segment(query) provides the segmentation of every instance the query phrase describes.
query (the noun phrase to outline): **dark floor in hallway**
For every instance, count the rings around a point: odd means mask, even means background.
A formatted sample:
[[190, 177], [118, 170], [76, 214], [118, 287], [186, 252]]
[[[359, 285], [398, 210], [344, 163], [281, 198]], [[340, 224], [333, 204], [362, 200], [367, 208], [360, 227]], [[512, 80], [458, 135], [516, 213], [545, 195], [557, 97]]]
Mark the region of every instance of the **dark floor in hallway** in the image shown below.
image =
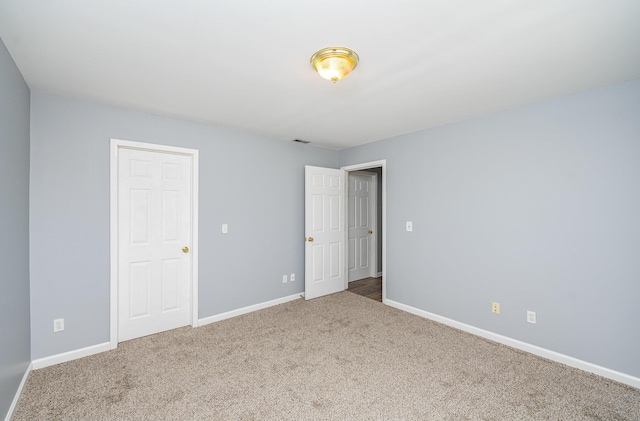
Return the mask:
[[377, 301], [382, 302], [382, 277], [378, 277], [376, 278], [366, 278], [356, 281], [350, 282], [348, 286], [348, 291]]

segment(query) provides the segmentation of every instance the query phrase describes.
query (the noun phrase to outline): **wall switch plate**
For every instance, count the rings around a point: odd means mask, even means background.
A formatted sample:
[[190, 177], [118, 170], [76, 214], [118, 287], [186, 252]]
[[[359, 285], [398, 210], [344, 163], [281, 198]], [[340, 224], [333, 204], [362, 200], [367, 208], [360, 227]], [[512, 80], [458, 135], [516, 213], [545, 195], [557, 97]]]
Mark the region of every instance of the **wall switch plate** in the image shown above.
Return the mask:
[[412, 232], [413, 230], [413, 228], [412, 221], [407, 221], [406, 224], [406, 231], [408, 232]]
[[221, 230], [223, 234], [227, 234], [228, 232], [228, 224], [222, 224], [221, 229]]
[[282, 280], [283, 283], [287, 283], [287, 275], [283, 275]]
[[527, 311], [527, 322], [532, 324], [536, 324], [536, 312], [532, 311]]
[[295, 280], [295, 273], [292, 273], [290, 276], [290, 282], [294, 282]]
[[55, 332], [59, 332], [64, 331], [64, 319], [62, 318], [60, 319], [54, 319], [54, 327], [53, 331]]
[[492, 305], [491, 310], [492, 308], [492, 313], [499, 315], [500, 313], [500, 304], [496, 302], [493, 302]]

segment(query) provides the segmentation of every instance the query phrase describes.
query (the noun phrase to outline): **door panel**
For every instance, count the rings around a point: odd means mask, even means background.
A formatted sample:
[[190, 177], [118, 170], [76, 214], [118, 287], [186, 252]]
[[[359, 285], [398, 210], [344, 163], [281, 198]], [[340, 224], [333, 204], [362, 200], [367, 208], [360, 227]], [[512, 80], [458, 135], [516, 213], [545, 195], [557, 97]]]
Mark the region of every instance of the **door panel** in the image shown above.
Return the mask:
[[345, 226], [344, 221], [345, 215], [344, 206], [346, 195], [344, 186], [345, 172], [341, 170], [307, 166], [305, 166], [305, 298], [310, 299], [344, 290], [345, 286], [344, 275], [345, 255]]
[[162, 312], [165, 312], [179, 309], [179, 300], [178, 300], [180, 289], [180, 263], [179, 259], [166, 259], [162, 261]]
[[129, 302], [130, 312], [130, 318], [132, 319], [149, 316], [149, 300], [150, 278], [150, 261], [145, 261], [143, 262], [130, 263], [130, 281], [129, 294], [130, 298]]
[[359, 257], [359, 268], [369, 268], [369, 263], [370, 241], [368, 237], [360, 238], [360, 246], [359, 248], [360, 252]]
[[181, 199], [180, 196], [180, 192], [176, 191], [162, 191], [162, 242], [172, 241], [175, 242], [179, 240], [179, 207]]
[[187, 325], [191, 322], [191, 254], [181, 251], [184, 246], [191, 248], [192, 189], [191, 178], [192, 165], [191, 157], [185, 155], [121, 148], [118, 153], [118, 340], [123, 341]]

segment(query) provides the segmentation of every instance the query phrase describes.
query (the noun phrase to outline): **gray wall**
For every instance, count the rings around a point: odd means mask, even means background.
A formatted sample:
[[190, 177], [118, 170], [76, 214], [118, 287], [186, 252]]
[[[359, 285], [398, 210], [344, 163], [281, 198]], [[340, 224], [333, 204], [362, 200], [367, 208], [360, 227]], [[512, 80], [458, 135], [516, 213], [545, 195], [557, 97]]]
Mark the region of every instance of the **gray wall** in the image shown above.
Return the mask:
[[0, 419], [4, 419], [30, 362], [29, 269], [29, 123], [30, 91], [1, 40], [0, 39], [0, 292], [0, 308], [2, 312], [0, 319], [0, 388]]
[[[36, 359], [109, 341], [109, 143], [112, 138], [193, 148], [200, 151], [199, 231], [200, 249], [199, 282], [199, 313], [201, 318], [301, 292], [304, 288], [304, 199], [304, 165], [337, 167], [338, 152], [283, 140], [279, 140], [133, 111], [34, 92], [31, 99], [31, 224], [32, 358]], [[64, 317], [66, 331], [53, 334], [52, 319]], [[282, 274], [297, 273], [297, 282], [282, 284]], [[221, 223], [229, 223], [229, 234], [221, 235]]]
[[[340, 165], [387, 159], [387, 298], [404, 304], [640, 378], [640, 335], [638, 331], [640, 286], [640, 79], [614, 86], [509, 110], [470, 120], [340, 151]], [[537, 311], [537, 325], [526, 324], [526, 310]], [[499, 317], [490, 313], [491, 301], [500, 302], [502, 313]], [[405, 232], [404, 223], [413, 220], [414, 232]]]

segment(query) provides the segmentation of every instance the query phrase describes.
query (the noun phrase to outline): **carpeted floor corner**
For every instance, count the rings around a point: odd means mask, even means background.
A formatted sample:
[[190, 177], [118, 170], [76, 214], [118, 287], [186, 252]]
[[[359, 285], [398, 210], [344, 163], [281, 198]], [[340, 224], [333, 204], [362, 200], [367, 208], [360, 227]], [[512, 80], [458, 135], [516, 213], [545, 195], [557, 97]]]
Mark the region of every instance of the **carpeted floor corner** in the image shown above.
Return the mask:
[[507, 347], [398, 310], [348, 292], [343, 292], [309, 301], [298, 300], [195, 329], [187, 327], [122, 343], [115, 350], [35, 371], [30, 375], [12, 420], [407, 420], [640, 420], [640, 390]]

